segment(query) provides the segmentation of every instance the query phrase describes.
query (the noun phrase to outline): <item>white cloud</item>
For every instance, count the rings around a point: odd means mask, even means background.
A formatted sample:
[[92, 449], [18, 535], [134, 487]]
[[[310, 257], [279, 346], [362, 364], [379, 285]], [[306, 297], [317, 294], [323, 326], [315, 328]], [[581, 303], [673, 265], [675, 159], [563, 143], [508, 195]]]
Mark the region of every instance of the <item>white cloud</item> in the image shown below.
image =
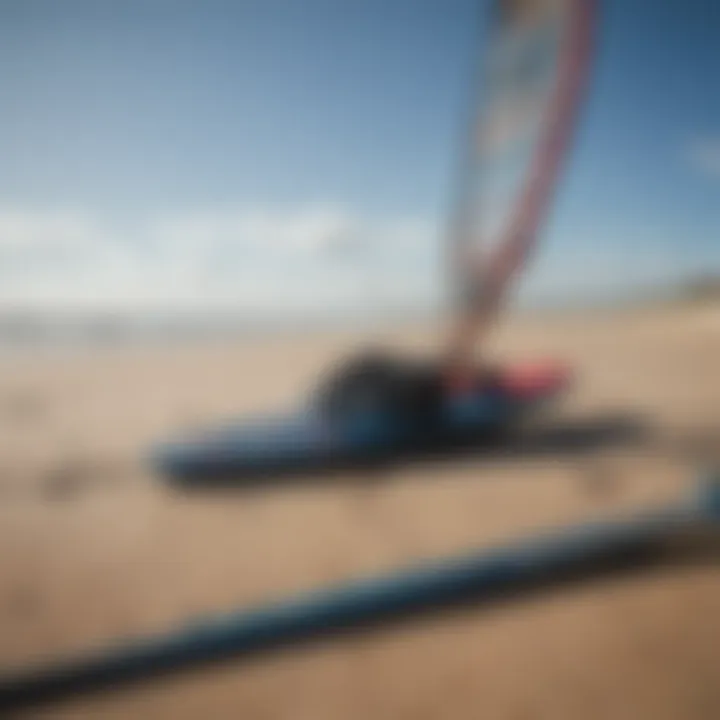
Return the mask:
[[[135, 228], [129, 237], [109, 219], [83, 210], [0, 207], [0, 305], [40, 306], [66, 305], [97, 309], [168, 310], [226, 309], [241, 312], [306, 315], [318, 312], [366, 309], [381, 311], [387, 306], [425, 307], [444, 291], [443, 244], [439, 222], [421, 217], [367, 217], [339, 204], [323, 203], [283, 207], [238, 205], [184, 209], [133, 220]], [[568, 236], [551, 238], [521, 283], [522, 297], [532, 301], [562, 296], [611, 295], [624, 289], [664, 282], [695, 270], [695, 266], [708, 261], [707, 253], [692, 254], [663, 228], [615, 227], [570, 229]]]
[[686, 158], [692, 168], [700, 172], [705, 175], [715, 178], [720, 178], [720, 136], [715, 136], [709, 135], [702, 138], [697, 138], [690, 142], [686, 149]]
[[91, 241], [97, 230], [86, 213], [67, 209], [44, 209], [39, 211], [25, 208], [0, 207], [0, 248], [22, 248], [43, 246], [72, 247], [85, 244]]
[[245, 251], [258, 249], [267, 252], [322, 253], [347, 243], [356, 236], [359, 226], [357, 218], [343, 208], [331, 205], [318, 205], [297, 208], [244, 206], [224, 206], [175, 213], [154, 219], [149, 231], [155, 243], [166, 250], [177, 252], [205, 253], [208, 248], [232, 248]]
[[111, 268], [117, 272], [127, 270], [132, 260], [124, 246], [113, 240], [107, 228], [103, 227], [91, 214], [76, 210], [52, 208], [44, 209], [15, 208], [0, 206], [0, 263], [1, 289], [6, 296], [8, 292], [17, 293], [17, 289], [44, 281], [48, 283], [59, 282], [77, 287], [85, 282], [101, 267]]
[[[384, 291], [387, 300], [429, 292], [431, 274], [432, 225], [418, 218], [367, 219], [339, 205], [327, 203], [293, 207], [247, 206], [242, 205], [187, 209], [146, 218], [130, 238], [123, 235], [106, 219], [76, 210], [0, 208], [0, 301], [44, 306], [56, 303], [97, 307], [228, 307], [253, 310], [313, 309], [356, 306], [369, 300], [366, 293]], [[368, 277], [376, 278], [371, 288]]]
[[[39, 306], [66, 305], [97, 309], [168, 310], [226, 309], [240, 312], [294, 314], [295, 318], [318, 312], [365, 309], [382, 310], [388, 306], [425, 307], [445, 289], [441, 230], [436, 221], [421, 217], [365, 217], [345, 206], [323, 203], [303, 206], [227, 206], [185, 209], [137, 219], [132, 236], [123, 235], [110, 219], [81, 210], [0, 207], [0, 305]], [[559, 296], [606, 295], [692, 273], [708, 254], [693, 255], [663, 228], [630, 228], [623, 226], [579, 230], [550, 241], [521, 283], [522, 296], [534, 301]], [[618, 245], [618, 238], [631, 239]]]

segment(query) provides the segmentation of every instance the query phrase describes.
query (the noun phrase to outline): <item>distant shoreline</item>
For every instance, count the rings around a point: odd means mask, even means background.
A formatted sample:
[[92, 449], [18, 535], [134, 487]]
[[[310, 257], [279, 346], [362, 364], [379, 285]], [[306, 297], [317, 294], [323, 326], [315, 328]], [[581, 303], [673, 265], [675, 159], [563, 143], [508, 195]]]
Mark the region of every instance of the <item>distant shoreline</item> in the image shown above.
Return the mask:
[[[244, 314], [228, 312], [203, 312], [129, 313], [102, 311], [95, 312], [66, 309], [47, 311], [14, 307], [0, 312], [0, 349], [9, 348], [97, 347], [142, 344], [171, 344], [202, 341], [241, 341], [299, 334], [313, 334], [351, 330], [359, 333], [402, 326], [424, 325], [441, 321], [444, 311], [440, 309], [414, 311], [389, 308], [381, 317], [361, 313], [309, 318], [251, 318]], [[570, 300], [540, 303], [532, 305], [519, 303], [507, 310], [516, 318], [548, 319], [586, 315], [626, 313], [712, 306], [720, 303], [720, 281], [713, 278], [609, 299]]]

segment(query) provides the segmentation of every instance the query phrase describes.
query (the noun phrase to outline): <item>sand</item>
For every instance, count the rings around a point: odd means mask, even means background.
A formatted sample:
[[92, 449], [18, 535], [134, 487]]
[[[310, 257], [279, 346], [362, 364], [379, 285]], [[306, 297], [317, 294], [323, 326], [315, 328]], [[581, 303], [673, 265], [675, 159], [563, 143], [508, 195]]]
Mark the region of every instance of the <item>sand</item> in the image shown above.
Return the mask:
[[[374, 474], [347, 473], [276, 488], [183, 495], [166, 487], [143, 466], [143, 455], [155, 440], [244, 413], [282, 406], [297, 397], [330, 361], [353, 346], [352, 332], [176, 347], [132, 347], [6, 355], [0, 361], [0, 667], [3, 671], [48, 655], [79, 651], [108, 639], [161, 630], [192, 616], [219, 611], [473, 547], [487, 546], [544, 528], [663, 503], [685, 490], [699, 463], [720, 458], [720, 308], [697, 307], [515, 318], [502, 328], [494, 343], [499, 358], [559, 357], [574, 364], [578, 384], [565, 403], [543, 420], [544, 431], [560, 425], [574, 428], [574, 442], [557, 441], [452, 464], [401, 467]], [[704, 560], [578, 585], [503, 604], [447, 615], [240, 664], [231, 663], [157, 683], [60, 704], [28, 716], [60, 718], [325, 718], [692, 719], [720, 717], [720, 563]], [[386, 335], [393, 344], [421, 351], [433, 334], [411, 329]]]

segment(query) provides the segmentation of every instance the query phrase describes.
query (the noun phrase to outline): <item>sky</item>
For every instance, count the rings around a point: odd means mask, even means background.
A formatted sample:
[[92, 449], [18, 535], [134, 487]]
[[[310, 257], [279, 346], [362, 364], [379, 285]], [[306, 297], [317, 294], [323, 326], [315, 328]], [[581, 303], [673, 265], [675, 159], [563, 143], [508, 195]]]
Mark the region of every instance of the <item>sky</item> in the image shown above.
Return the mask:
[[[0, 0], [0, 304], [7, 306], [160, 309], [226, 308], [257, 314], [298, 315], [357, 307], [424, 306], [436, 304], [444, 291], [443, 244], [465, 130], [485, 8], [483, 0], [67, 0]], [[606, 0], [602, 9], [598, 52], [582, 120], [539, 251], [521, 286], [527, 302], [610, 296], [720, 267], [720, 5], [713, 0]]]

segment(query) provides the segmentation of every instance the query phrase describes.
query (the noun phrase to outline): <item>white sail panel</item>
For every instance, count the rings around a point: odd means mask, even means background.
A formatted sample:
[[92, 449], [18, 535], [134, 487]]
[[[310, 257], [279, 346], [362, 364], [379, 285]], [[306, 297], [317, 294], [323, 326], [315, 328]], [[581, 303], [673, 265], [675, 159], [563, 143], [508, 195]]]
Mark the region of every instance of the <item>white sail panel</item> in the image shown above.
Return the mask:
[[549, 207], [558, 177], [561, 162], [569, 147], [584, 80], [587, 73], [594, 19], [594, 0], [496, 0], [491, 5], [491, 14], [482, 66], [480, 102], [470, 148], [470, 171], [466, 176], [462, 197], [461, 217], [455, 240], [461, 253], [461, 266], [465, 251], [489, 251], [520, 233], [528, 239], [535, 236]]

